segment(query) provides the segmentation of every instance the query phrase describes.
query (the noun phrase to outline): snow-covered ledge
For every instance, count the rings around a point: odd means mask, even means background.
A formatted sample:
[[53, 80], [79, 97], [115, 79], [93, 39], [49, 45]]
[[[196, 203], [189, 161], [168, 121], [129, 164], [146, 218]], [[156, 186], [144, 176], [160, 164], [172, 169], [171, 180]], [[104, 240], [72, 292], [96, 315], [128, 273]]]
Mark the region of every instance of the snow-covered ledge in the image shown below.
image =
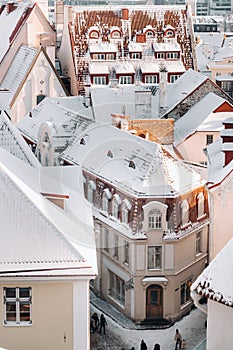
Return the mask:
[[191, 296], [193, 300], [196, 307], [204, 313], [207, 314], [208, 312], [207, 304], [205, 305], [207, 306], [205, 306], [199, 302], [200, 300], [203, 296], [197, 293], [196, 290], [191, 290]]

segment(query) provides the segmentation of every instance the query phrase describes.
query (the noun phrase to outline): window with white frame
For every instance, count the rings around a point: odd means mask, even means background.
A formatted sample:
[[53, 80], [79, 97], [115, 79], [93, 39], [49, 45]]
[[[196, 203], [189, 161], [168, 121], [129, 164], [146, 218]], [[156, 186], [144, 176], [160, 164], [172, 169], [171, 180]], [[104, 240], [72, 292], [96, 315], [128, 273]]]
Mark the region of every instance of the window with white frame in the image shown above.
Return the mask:
[[109, 212], [109, 199], [110, 199], [107, 191], [103, 191], [102, 198], [102, 210], [107, 213]]
[[162, 227], [162, 214], [160, 210], [156, 209], [153, 209], [149, 212], [148, 217], [148, 229], [161, 229]]
[[121, 200], [118, 194], [116, 194], [113, 196], [112, 203], [112, 216], [115, 216], [113, 217], [118, 218], [119, 212], [119, 206], [121, 202]]
[[151, 84], [155, 84], [158, 83], [157, 75], [145, 75], [145, 83]]
[[164, 53], [157, 53], [157, 58], [160, 59], [164, 59]]
[[118, 259], [119, 257], [119, 238], [117, 234], [114, 234], [114, 255], [113, 253], [114, 258]]
[[181, 225], [183, 226], [188, 224], [189, 222], [189, 204], [187, 200], [184, 200], [181, 204]]
[[148, 269], [161, 269], [162, 267], [162, 246], [148, 246], [147, 251], [147, 263]]
[[129, 263], [129, 244], [126, 240], [124, 243], [124, 264], [128, 265]]
[[97, 54], [93, 54], [93, 59], [96, 60], [105, 60], [105, 54], [99, 54], [101, 53]]
[[125, 284], [124, 280], [123, 280], [118, 276], [111, 271], [109, 269], [109, 295], [123, 306], [125, 305], [125, 287], [124, 289]]
[[31, 287], [3, 287], [4, 301], [4, 324], [17, 325], [28, 324], [32, 324], [31, 317]]
[[93, 84], [98, 85], [106, 85], [106, 77], [104, 76], [94, 76], [93, 79]]
[[133, 52], [132, 54], [131, 52], [131, 58], [134, 59], [140, 59], [140, 53], [137, 53]]
[[203, 216], [204, 214], [204, 197], [203, 192], [200, 192], [197, 197], [197, 215], [199, 218]]
[[191, 299], [190, 294], [190, 288], [192, 283], [192, 279], [190, 278], [188, 279], [181, 284], [180, 291], [180, 300], [181, 306], [185, 304]]
[[167, 59], [177, 59], [178, 57], [178, 53], [176, 52], [168, 52], [166, 56], [167, 56]]
[[103, 227], [103, 248], [105, 252], [109, 253], [109, 230], [105, 227]]
[[107, 53], [106, 56], [106, 60], [114, 60], [115, 58], [115, 54], [113, 53]]
[[120, 84], [132, 84], [132, 76], [120, 76], [119, 81]]
[[196, 255], [197, 255], [201, 254], [202, 250], [201, 252], [201, 232], [198, 232], [196, 235]]
[[87, 200], [91, 203], [95, 202], [94, 201], [94, 194], [96, 187], [96, 186], [93, 180], [91, 180], [87, 182]]
[[124, 199], [121, 206], [121, 219], [122, 223], [128, 224], [129, 222], [129, 210], [130, 210], [132, 206], [128, 199]]
[[170, 77], [170, 83], [174, 83], [180, 76], [180, 75], [175, 74], [171, 74]]

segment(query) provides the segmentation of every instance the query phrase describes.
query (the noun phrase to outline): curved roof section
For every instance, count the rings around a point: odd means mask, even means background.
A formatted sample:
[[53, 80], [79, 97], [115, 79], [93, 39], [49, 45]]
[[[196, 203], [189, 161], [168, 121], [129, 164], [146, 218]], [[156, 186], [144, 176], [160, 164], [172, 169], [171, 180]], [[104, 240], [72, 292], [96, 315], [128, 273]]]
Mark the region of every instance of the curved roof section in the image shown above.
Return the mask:
[[[85, 135], [76, 135], [70, 144], [60, 157], [71, 163], [79, 165], [112, 183], [134, 195], [139, 196], [175, 196], [190, 190], [204, 183], [200, 175], [190, 169], [180, 161], [172, 156], [166, 148], [158, 144], [130, 134], [106, 124], [100, 125], [95, 124], [85, 130]], [[87, 141], [84, 145], [80, 143], [81, 137], [85, 136]], [[109, 150], [111, 150], [113, 157], [108, 157]]]

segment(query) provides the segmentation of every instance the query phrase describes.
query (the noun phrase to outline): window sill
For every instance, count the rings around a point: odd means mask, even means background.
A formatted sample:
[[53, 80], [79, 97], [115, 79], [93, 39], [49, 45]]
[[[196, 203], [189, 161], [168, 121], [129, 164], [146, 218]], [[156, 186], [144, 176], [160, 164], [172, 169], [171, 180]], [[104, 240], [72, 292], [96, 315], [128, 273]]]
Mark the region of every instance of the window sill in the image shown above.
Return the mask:
[[32, 326], [32, 322], [28, 323], [22, 323], [16, 324], [18, 323], [13, 323], [7, 322], [9, 323], [3, 323], [3, 326], [6, 327], [30, 327]]
[[207, 217], [207, 214], [203, 214], [203, 215], [197, 218], [197, 221], [200, 221]]

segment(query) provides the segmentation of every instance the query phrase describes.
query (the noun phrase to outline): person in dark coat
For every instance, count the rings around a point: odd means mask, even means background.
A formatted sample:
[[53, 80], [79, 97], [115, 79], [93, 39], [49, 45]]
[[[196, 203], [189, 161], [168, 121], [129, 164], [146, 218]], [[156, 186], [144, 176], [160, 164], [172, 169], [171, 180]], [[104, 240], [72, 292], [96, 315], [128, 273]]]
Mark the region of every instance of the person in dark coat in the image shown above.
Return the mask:
[[181, 349], [182, 343], [182, 338], [181, 334], [177, 328], [176, 330], [174, 339], [176, 343], [175, 344], [175, 350], [179, 349], [178, 348], [178, 346], [180, 350]]
[[99, 324], [99, 318], [97, 313], [95, 313], [97, 312], [93, 313], [91, 317], [92, 321], [94, 321], [93, 324], [94, 332], [97, 331]]
[[140, 350], [147, 350], [147, 346], [143, 339], [142, 338], [140, 346]]
[[105, 335], [105, 327], [107, 324], [107, 322], [103, 314], [101, 314], [100, 321], [100, 335], [102, 332], [102, 328], [104, 333]]
[[154, 346], [154, 350], [160, 350], [160, 346], [157, 342]]

